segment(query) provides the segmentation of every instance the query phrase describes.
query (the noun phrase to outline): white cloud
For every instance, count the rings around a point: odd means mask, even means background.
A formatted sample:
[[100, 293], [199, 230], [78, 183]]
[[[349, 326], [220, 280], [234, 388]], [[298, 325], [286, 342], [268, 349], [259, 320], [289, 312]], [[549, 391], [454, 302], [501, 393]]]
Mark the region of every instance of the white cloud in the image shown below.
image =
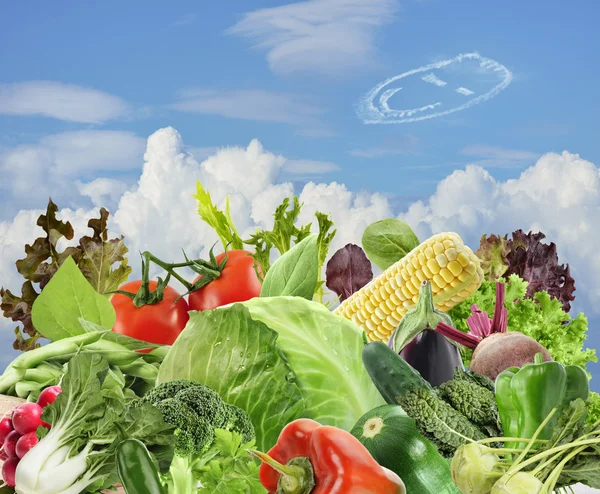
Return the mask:
[[296, 160], [288, 160], [283, 169], [287, 173], [295, 175], [309, 176], [320, 175], [340, 171], [340, 167], [336, 164], [328, 161], [310, 160], [294, 159]]
[[255, 47], [267, 51], [267, 60], [271, 69], [277, 73], [286, 74], [303, 71], [314, 72], [336, 73], [361, 66], [372, 64], [376, 52], [375, 37], [378, 28], [392, 20], [397, 10], [397, 0], [309, 0], [275, 7], [259, 9], [246, 13], [238, 23], [227, 31], [230, 34], [246, 37], [255, 43]]
[[99, 178], [87, 183], [77, 182], [78, 189], [81, 195], [89, 197], [95, 207], [103, 207], [112, 212], [116, 207], [121, 197], [128, 188], [127, 184], [121, 180], [106, 178]]
[[[122, 171], [131, 170], [139, 167], [144, 152], [144, 141], [131, 132], [120, 131], [83, 130], [46, 136], [34, 144], [25, 144], [0, 152], [0, 169], [3, 179], [0, 183], [0, 190], [4, 195], [4, 202], [21, 207], [32, 207], [32, 201], [36, 201], [51, 194], [55, 199], [69, 199], [69, 205], [73, 205], [72, 182], [75, 177], [80, 178], [90, 174], [97, 176], [99, 172]], [[32, 195], [30, 190], [36, 190], [36, 194]]]
[[523, 167], [527, 166], [542, 155], [538, 153], [527, 151], [510, 149], [499, 147], [484, 145], [471, 145], [462, 148], [460, 152], [464, 155], [474, 157], [474, 161], [471, 161], [470, 164], [476, 164], [488, 168], [502, 168]]
[[516, 179], [500, 182], [480, 166], [469, 165], [463, 170], [457, 170], [439, 183], [436, 192], [425, 202], [419, 201], [411, 205], [407, 212], [398, 216], [410, 224], [421, 239], [442, 231], [457, 231], [470, 246], [477, 248], [480, 236], [484, 233], [506, 234], [518, 229], [540, 231], [547, 235], [547, 241], [556, 242], [560, 261], [570, 264], [576, 283], [576, 304], [587, 312], [600, 314], [600, 308], [596, 302], [600, 296], [600, 257], [597, 246], [600, 242], [600, 231], [597, 227], [600, 208], [600, 170], [592, 163], [566, 151], [561, 154], [549, 153], [543, 156]]
[[[318, 210], [332, 215], [338, 232], [329, 254], [349, 242], [359, 243], [364, 228], [371, 222], [394, 215], [389, 198], [382, 194], [356, 193], [339, 183], [309, 183], [295, 192], [292, 183], [280, 183], [287, 163], [284, 157], [269, 152], [255, 139], [246, 147], [223, 148], [201, 163], [187, 153], [180, 135], [172, 127], [158, 131], [149, 137], [142, 174], [138, 183], [121, 197], [116, 213], [110, 218], [109, 227], [113, 234], [124, 234], [130, 251], [130, 263], [138, 277], [140, 265], [137, 251], [149, 250], [165, 260], [181, 259], [181, 247], [191, 256], [206, 256], [209, 247], [217, 241], [216, 234], [198, 217], [196, 201], [193, 197], [196, 181], [200, 179], [217, 204], [223, 208], [226, 195], [230, 195], [233, 219], [244, 237], [257, 228], [272, 227], [274, 209], [283, 199], [297, 193], [304, 206], [299, 221], [304, 224], [312, 221], [315, 229], [314, 213]], [[414, 202], [400, 217], [409, 223], [422, 240], [439, 231], [457, 231], [471, 248], [477, 248], [482, 233], [509, 233], [519, 228], [543, 231], [557, 245], [560, 260], [570, 264], [577, 284], [576, 309], [600, 313], [596, 302], [600, 296], [600, 256], [596, 247], [600, 242], [597, 216], [600, 209], [600, 171], [595, 165], [574, 154], [546, 154], [517, 178], [502, 183], [481, 167], [472, 165], [452, 173], [439, 183], [436, 192], [426, 200]], [[20, 211], [11, 221], [0, 222], [0, 285], [16, 290], [20, 287], [20, 281], [13, 263], [23, 256], [23, 246], [37, 237], [40, 231], [34, 224], [41, 211]], [[87, 219], [97, 215], [97, 210], [63, 209], [60, 216], [72, 220], [78, 236], [86, 230]], [[108, 183], [96, 181], [84, 186], [82, 192], [100, 197], [110, 189]]]
[[67, 84], [54, 81], [28, 81], [23, 82], [0, 85], [0, 114], [17, 115], [40, 115], [67, 121], [97, 124], [124, 116], [130, 111], [129, 105], [120, 98], [101, 91], [72, 84]]
[[223, 117], [255, 121], [271, 122], [288, 124], [307, 125], [311, 124], [320, 125], [318, 117], [324, 113], [323, 109], [316, 106], [305, 97], [297, 94], [273, 92], [259, 89], [233, 90], [187, 89], [179, 93], [180, 101], [171, 105], [173, 109], [180, 111], [223, 116]]

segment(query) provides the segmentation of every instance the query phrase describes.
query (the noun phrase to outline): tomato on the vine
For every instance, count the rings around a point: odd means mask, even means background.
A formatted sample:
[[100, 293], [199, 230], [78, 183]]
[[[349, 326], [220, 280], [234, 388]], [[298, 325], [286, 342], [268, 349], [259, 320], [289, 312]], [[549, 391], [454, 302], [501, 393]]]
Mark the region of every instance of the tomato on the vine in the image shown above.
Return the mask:
[[[165, 286], [163, 299], [157, 303], [144, 305], [140, 307], [135, 306], [132, 299], [126, 295], [117, 293], [112, 296], [111, 301], [116, 313], [116, 321], [113, 327], [113, 331], [140, 340], [151, 343], [163, 345], [172, 345], [189, 320], [188, 309], [188, 304], [184, 298], [174, 301], [181, 295], [170, 286]], [[120, 290], [132, 293], [137, 293], [143, 281], [137, 280], [121, 285]], [[156, 290], [157, 282], [150, 280], [150, 291]]]
[[[245, 301], [260, 295], [261, 283], [254, 268], [254, 260], [250, 252], [243, 250], [231, 250], [216, 256], [216, 263], [220, 264], [227, 255], [227, 261], [219, 277], [211, 281], [207, 284], [189, 295], [189, 310], [211, 310], [232, 303]], [[199, 275], [194, 281], [195, 284], [203, 275]]]

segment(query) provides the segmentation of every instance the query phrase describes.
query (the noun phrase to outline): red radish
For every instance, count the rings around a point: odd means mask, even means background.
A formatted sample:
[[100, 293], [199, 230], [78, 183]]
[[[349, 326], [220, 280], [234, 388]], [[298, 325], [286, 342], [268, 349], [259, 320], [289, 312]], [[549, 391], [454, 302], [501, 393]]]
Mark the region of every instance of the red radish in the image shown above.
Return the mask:
[[507, 324], [508, 310], [504, 307], [505, 285], [499, 281], [496, 285], [496, 303], [493, 318], [489, 319], [486, 312], [481, 311], [477, 305], [471, 305], [472, 315], [466, 319], [470, 329], [470, 333], [464, 333], [442, 322], [434, 330], [442, 335], [474, 350], [469, 368], [472, 372], [484, 375], [494, 381], [499, 374], [510, 367], [521, 367], [525, 364], [534, 362], [536, 353], [542, 353], [545, 361], [553, 360], [547, 349], [535, 340], [519, 332], [507, 332]]
[[14, 488], [16, 484], [15, 481], [15, 475], [17, 466], [20, 460], [15, 457], [10, 458], [3, 463], [2, 470], [2, 477], [6, 484]]
[[6, 461], [8, 458], [7, 454], [5, 453], [4, 449], [0, 449], [0, 461]]
[[4, 442], [3, 447], [4, 452], [8, 458], [16, 457], [16, 451], [15, 453], [16, 445], [17, 441], [20, 439], [21, 435], [16, 431], [11, 431], [7, 436]]
[[17, 442], [15, 450], [16, 454], [19, 459], [23, 458], [29, 450], [33, 448], [38, 442], [37, 436], [35, 431], [23, 435]]
[[14, 429], [20, 434], [23, 435], [36, 430], [42, 423], [41, 419], [42, 411], [42, 407], [36, 403], [27, 402], [21, 405], [14, 410], [12, 420]]
[[3, 444], [8, 434], [14, 430], [11, 417], [7, 415], [1, 419], [0, 422], [0, 444]]
[[56, 385], [57, 386], [51, 386], [43, 390], [40, 394], [38, 398], [37, 403], [41, 408], [45, 408], [48, 405], [53, 403], [58, 395], [62, 390], [60, 386]]

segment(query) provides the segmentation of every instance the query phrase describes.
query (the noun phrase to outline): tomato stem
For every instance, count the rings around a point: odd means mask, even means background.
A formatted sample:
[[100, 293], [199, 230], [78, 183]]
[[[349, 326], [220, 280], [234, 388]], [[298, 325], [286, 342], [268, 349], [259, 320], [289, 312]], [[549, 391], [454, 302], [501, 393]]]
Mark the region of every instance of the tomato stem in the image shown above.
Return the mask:
[[[208, 261], [202, 259], [190, 260], [183, 251], [186, 262], [171, 263], [167, 263], [161, 260], [148, 251], [141, 252], [142, 262], [142, 275], [141, 286], [137, 293], [133, 293], [120, 290], [111, 291], [105, 293], [114, 294], [121, 294], [127, 296], [133, 300], [133, 305], [138, 308], [144, 305], [149, 305], [157, 303], [163, 300], [165, 289], [172, 276], [185, 286], [187, 291], [181, 295], [174, 301], [176, 303], [183, 297], [201, 288], [216, 279], [220, 277], [221, 273], [227, 262], [227, 256], [218, 264], [213, 252], [214, 244], [209, 253], [210, 260]], [[150, 289], [150, 263], [154, 263], [166, 271], [167, 275], [165, 279], [158, 277], [157, 288], [152, 292]], [[195, 283], [191, 283], [176, 272], [175, 269], [186, 267], [203, 276]]]

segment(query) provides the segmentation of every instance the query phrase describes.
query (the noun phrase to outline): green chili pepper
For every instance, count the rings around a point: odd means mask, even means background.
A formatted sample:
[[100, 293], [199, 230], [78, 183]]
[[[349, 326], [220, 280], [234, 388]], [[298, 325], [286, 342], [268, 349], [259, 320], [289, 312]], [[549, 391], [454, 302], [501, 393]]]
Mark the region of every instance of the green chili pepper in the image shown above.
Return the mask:
[[165, 494], [157, 469], [146, 447], [141, 441], [134, 439], [126, 439], [118, 444], [116, 455], [117, 471], [122, 484], [125, 490], [126, 494]]
[[[554, 407], [559, 407], [559, 413], [555, 414], [539, 435], [538, 439], [551, 439], [553, 428], [560, 414], [562, 407], [568, 406], [571, 401], [578, 398], [587, 400], [589, 395], [589, 382], [585, 371], [577, 366], [566, 366], [554, 361], [544, 362], [542, 353], [538, 353], [535, 357], [535, 363], [524, 365], [521, 369], [512, 367], [499, 374], [496, 381], [496, 399], [503, 432], [505, 437], [516, 437], [530, 439]], [[525, 443], [511, 443], [508, 447], [521, 448], [525, 447]]]

